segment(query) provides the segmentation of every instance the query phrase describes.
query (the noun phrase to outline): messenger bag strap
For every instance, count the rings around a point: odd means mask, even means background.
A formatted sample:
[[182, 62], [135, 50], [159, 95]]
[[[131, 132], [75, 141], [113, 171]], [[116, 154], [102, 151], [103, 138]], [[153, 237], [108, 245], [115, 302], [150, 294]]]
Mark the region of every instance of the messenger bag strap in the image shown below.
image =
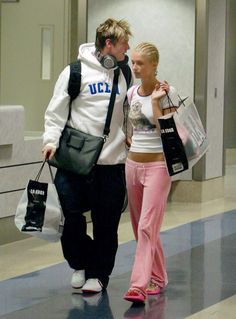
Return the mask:
[[104, 129], [103, 134], [104, 139], [106, 139], [108, 136], [110, 132], [110, 126], [113, 110], [116, 97], [116, 96], [118, 89], [118, 81], [120, 72], [120, 68], [119, 67], [115, 69], [114, 74], [112, 90], [110, 99], [108, 107], [108, 111], [107, 115]]

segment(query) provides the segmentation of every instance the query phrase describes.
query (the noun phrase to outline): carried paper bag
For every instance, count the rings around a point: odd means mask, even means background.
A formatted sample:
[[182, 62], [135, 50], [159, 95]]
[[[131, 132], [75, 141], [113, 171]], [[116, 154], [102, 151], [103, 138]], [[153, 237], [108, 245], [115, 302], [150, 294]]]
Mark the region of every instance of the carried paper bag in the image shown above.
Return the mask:
[[49, 169], [52, 181], [52, 183], [39, 182], [39, 178], [42, 172], [45, 162], [44, 162], [41, 167], [35, 179], [36, 180], [29, 180], [28, 184], [23, 193], [17, 207], [14, 221], [17, 228], [22, 232], [38, 238], [50, 241], [58, 241], [62, 235], [64, 219], [56, 188], [53, 182], [53, 178], [50, 164]]
[[177, 174], [193, 167], [207, 151], [209, 147], [209, 141], [195, 105], [191, 100], [191, 102], [182, 104], [177, 108], [175, 112], [170, 113], [163, 116], [158, 119], [161, 130], [161, 137], [168, 171], [170, 176]]

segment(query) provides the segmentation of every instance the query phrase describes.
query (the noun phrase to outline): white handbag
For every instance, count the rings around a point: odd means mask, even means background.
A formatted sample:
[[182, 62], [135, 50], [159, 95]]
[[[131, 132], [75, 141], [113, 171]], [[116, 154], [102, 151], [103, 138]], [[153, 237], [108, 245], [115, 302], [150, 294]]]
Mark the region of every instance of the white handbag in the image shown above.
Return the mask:
[[58, 196], [56, 188], [53, 182], [53, 177], [50, 165], [48, 165], [52, 181], [52, 183], [39, 182], [39, 179], [45, 164], [45, 161], [44, 161], [35, 179], [36, 180], [29, 180], [28, 184], [24, 191], [17, 207], [14, 221], [16, 226], [22, 233], [26, 233], [32, 236], [49, 241], [53, 241], [54, 242], [59, 240], [62, 234], [64, 221], [64, 217]]

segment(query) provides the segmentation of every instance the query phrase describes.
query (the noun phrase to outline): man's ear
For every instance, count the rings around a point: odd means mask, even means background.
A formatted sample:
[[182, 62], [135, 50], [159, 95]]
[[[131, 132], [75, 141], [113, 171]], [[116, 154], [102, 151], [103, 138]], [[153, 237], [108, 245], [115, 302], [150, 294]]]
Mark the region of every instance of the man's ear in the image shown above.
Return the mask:
[[106, 47], [109, 48], [110, 48], [112, 43], [111, 41], [112, 40], [108, 38], [108, 39], [105, 40]]

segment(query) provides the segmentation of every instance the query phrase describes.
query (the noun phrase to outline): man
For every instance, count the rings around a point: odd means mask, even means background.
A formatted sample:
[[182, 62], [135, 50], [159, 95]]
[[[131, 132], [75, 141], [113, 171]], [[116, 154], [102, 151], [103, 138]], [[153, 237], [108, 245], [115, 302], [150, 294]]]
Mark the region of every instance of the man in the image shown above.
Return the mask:
[[[55, 181], [65, 218], [64, 230], [61, 240], [63, 254], [69, 265], [74, 271], [71, 282], [73, 288], [82, 288], [82, 292], [98, 293], [107, 287], [110, 275], [114, 266], [115, 258], [118, 246], [118, 226], [125, 195], [124, 163], [126, 158], [125, 135], [123, 129], [124, 117], [123, 106], [127, 90], [127, 85], [124, 74], [120, 71], [118, 86], [108, 139], [105, 143], [97, 164], [89, 176], [80, 176], [65, 170], [58, 169], [55, 177]], [[63, 128], [67, 125], [93, 135], [101, 136], [103, 131], [109, 102], [114, 74], [114, 70], [122, 64], [127, 63], [126, 53], [129, 48], [129, 37], [131, 33], [128, 23], [124, 20], [118, 21], [109, 18], [97, 28], [95, 45], [90, 43], [81, 45], [79, 49], [79, 58], [81, 62], [81, 90], [79, 96], [73, 101], [70, 119], [68, 120], [69, 105], [68, 84], [70, 70], [68, 65], [62, 72], [55, 86], [54, 93], [45, 114], [45, 131], [43, 139], [43, 155], [45, 159], [51, 159], [55, 153]], [[93, 228], [93, 239], [86, 233], [86, 219], [83, 215], [88, 202], [90, 205]]]

